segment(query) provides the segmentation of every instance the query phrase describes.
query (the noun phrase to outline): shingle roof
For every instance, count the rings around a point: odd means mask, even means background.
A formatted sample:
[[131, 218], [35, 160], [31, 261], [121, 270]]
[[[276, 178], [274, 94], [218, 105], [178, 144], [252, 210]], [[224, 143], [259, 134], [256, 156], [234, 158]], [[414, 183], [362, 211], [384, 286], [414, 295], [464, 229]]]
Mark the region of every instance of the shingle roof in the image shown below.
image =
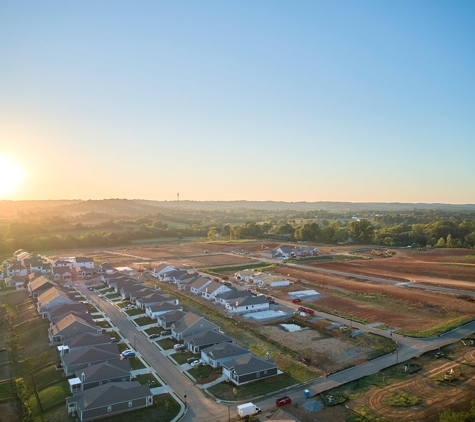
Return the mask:
[[84, 363], [91, 363], [108, 360], [115, 359], [120, 359], [120, 355], [119, 350], [117, 344], [113, 344], [92, 346], [87, 348], [75, 351], [65, 354], [62, 358], [65, 364], [68, 365]]
[[200, 320], [204, 318], [200, 316], [191, 312], [187, 312], [185, 315], [174, 323], [174, 331], [177, 332], [182, 332], [189, 328], [195, 324]]
[[230, 370], [234, 368], [234, 372], [238, 375], [243, 375], [276, 368], [275, 362], [271, 360], [267, 360], [257, 356], [244, 356], [222, 364], [222, 365]]
[[52, 324], [52, 334], [56, 334], [62, 331], [74, 323], [78, 323], [86, 327], [99, 330], [100, 328], [94, 325], [91, 321], [87, 321], [84, 319], [73, 313], [71, 313], [66, 316], [57, 322]]
[[121, 377], [130, 376], [131, 367], [130, 362], [128, 359], [119, 360], [114, 360], [110, 362], [103, 362], [93, 365], [89, 367], [81, 368], [75, 372], [76, 376], [82, 379], [82, 375], [84, 374], [84, 378], [86, 383], [97, 381], [106, 380]]
[[236, 298], [233, 302], [229, 302], [230, 305], [235, 306], [248, 306], [260, 304], [268, 303], [268, 299], [264, 296], [248, 296], [250, 297], [246, 297]]
[[73, 348], [88, 346], [98, 345], [103, 344], [111, 344], [111, 337], [106, 334], [82, 333], [70, 338], [64, 340], [64, 344], [68, 346], [72, 349]]
[[215, 344], [223, 342], [229, 342], [233, 340], [232, 338], [222, 333], [214, 331], [206, 331], [183, 337], [184, 341], [192, 344], [195, 346], [206, 345], [215, 343]]
[[130, 382], [115, 382], [92, 388], [77, 394], [73, 397], [67, 398], [67, 403], [78, 403], [79, 407], [82, 411], [111, 405], [128, 401], [132, 401], [144, 397], [151, 396], [152, 394], [148, 385], [141, 385], [136, 381]]
[[233, 343], [226, 342], [224, 343], [220, 343], [206, 348], [201, 350], [202, 352], [216, 360], [228, 357], [236, 356], [247, 353], [250, 353], [250, 350], [246, 347]]
[[183, 308], [179, 305], [177, 305], [173, 303], [165, 302], [161, 302], [155, 305], [151, 305], [149, 308], [151, 312], [168, 311], [176, 310], [180, 310]]

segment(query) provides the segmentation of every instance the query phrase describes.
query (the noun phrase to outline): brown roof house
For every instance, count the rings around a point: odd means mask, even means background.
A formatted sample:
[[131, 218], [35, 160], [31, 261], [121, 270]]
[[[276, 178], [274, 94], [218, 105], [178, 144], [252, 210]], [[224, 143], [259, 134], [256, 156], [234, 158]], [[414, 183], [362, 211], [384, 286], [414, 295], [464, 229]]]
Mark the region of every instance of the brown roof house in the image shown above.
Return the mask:
[[55, 282], [43, 276], [39, 276], [29, 281], [28, 286], [28, 290], [30, 295], [34, 298], [38, 297], [39, 295], [50, 288], [58, 286], [59, 285]]
[[73, 305], [79, 303], [65, 292], [57, 287], [52, 287], [38, 296], [37, 309], [39, 314], [45, 318], [47, 317], [46, 312], [50, 309], [59, 305], [64, 304], [68, 304]]
[[66, 399], [67, 410], [69, 415], [76, 415], [80, 421], [87, 421], [95, 419], [104, 418], [112, 415], [134, 410], [153, 405], [153, 396], [148, 385], [142, 385], [134, 380], [133, 382], [113, 382], [78, 393], [73, 396]]

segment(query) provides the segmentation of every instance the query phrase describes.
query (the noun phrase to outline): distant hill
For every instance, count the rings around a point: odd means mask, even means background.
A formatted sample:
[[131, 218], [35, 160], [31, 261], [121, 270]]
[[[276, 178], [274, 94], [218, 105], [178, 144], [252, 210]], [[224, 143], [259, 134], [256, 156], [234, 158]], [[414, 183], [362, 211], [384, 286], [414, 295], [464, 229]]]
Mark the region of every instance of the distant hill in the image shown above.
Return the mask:
[[400, 212], [414, 209], [421, 210], [466, 211], [475, 211], [475, 204], [409, 203], [379, 203], [375, 202], [367, 203], [337, 202], [294, 202], [272, 201], [179, 201], [161, 201], [117, 199], [106, 199], [102, 200], [59, 200], [37, 201], [0, 201], [0, 218], [16, 218], [23, 214], [43, 214], [64, 216], [68, 215], [72, 216], [90, 213], [103, 213], [112, 216], [133, 216], [172, 210], [190, 211], [197, 210], [254, 210], [283, 211], [287, 210], [300, 211], [323, 210], [337, 212], [347, 212], [354, 213], [366, 211], [383, 212]]

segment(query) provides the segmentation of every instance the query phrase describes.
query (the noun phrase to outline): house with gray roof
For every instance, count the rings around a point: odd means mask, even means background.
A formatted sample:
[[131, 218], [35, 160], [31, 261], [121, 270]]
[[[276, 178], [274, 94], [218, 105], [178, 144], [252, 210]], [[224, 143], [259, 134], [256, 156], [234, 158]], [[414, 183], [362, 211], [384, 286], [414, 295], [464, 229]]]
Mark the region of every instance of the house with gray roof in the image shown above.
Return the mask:
[[107, 334], [101, 334], [85, 332], [76, 335], [76, 336], [64, 339], [62, 346], [58, 346], [60, 353], [62, 349], [63, 350], [68, 353], [87, 348], [92, 346], [96, 346], [112, 344], [111, 337]]
[[75, 377], [69, 380], [70, 389], [71, 393], [83, 391], [112, 382], [128, 382], [132, 381], [131, 368], [130, 362], [127, 358], [122, 360], [116, 360], [109, 362], [104, 362], [84, 368], [75, 372]]
[[217, 282], [213, 282], [213, 283], [206, 286], [205, 287], [201, 292], [201, 296], [205, 299], [210, 300], [210, 301], [215, 299], [218, 295], [225, 293], [231, 290], [231, 288], [221, 283]]
[[223, 375], [227, 377], [232, 382], [237, 385], [241, 385], [250, 382], [277, 375], [278, 373], [278, 369], [274, 361], [251, 355], [252, 356], [245, 356], [226, 362], [222, 364], [223, 371]]
[[200, 295], [204, 288], [214, 282], [209, 278], [207, 277], [200, 277], [197, 279], [189, 285], [191, 294]]
[[78, 315], [84, 314], [88, 314], [87, 304], [83, 303], [74, 301], [76, 302], [72, 304], [68, 303], [62, 303], [44, 310], [43, 313], [43, 317], [48, 319], [50, 321], [57, 321], [60, 316], [70, 313], [75, 313]]
[[93, 258], [87, 257], [75, 257], [74, 259], [74, 263], [73, 263], [75, 268], [78, 269], [82, 267], [84, 267], [88, 269], [94, 269], [94, 262]]
[[28, 289], [29, 295], [33, 298], [35, 298], [45, 291], [53, 287], [57, 287], [58, 285], [57, 283], [42, 275], [38, 277], [36, 277], [28, 282]]
[[250, 350], [247, 347], [239, 345], [235, 343], [225, 342], [201, 349], [201, 360], [207, 364], [215, 368], [221, 367], [224, 363], [231, 361], [244, 356], [251, 356], [252, 354]]
[[73, 313], [69, 313], [69, 314], [56, 322], [51, 322], [48, 334], [51, 343], [58, 343], [63, 341], [64, 339], [73, 337], [78, 334], [85, 333], [94, 333], [98, 334], [102, 333], [102, 328], [97, 326], [92, 323], [92, 320], [87, 320]]
[[138, 307], [142, 309], [145, 309], [150, 306], [160, 304], [158, 303], [166, 302], [178, 304], [179, 300], [175, 297], [172, 297], [165, 293], [160, 290], [157, 290], [152, 293], [141, 297], [137, 297], [135, 302]]
[[181, 318], [170, 326], [172, 336], [177, 340], [182, 340], [186, 336], [196, 334], [205, 331], [219, 331], [219, 326], [208, 321], [204, 318], [198, 315], [191, 312], [188, 312]]
[[199, 353], [203, 349], [214, 345], [220, 343], [232, 343], [233, 339], [225, 334], [218, 331], [204, 331], [197, 333], [188, 335], [183, 337], [184, 344], [188, 350], [192, 353]]
[[26, 277], [28, 273], [28, 269], [24, 265], [19, 262], [14, 262], [12, 263], [6, 267], [6, 276], [9, 277], [15, 276], [22, 277]]
[[151, 275], [156, 278], [159, 278], [160, 275], [176, 270], [176, 268], [170, 265], [163, 263], [162, 263], [155, 267], [154, 267], [152, 272]]
[[153, 396], [148, 385], [142, 385], [135, 381], [130, 382], [113, 382], [77, 393], [72, 397], [66, 398], [66, 404], [68, 415], [77, 415], [78, 421], [87, 421], [95, 419], [104, 418], [112, 415], [134, 410], [153, 405]]
[[73, 297], [57, 287], [52, 287], [38, 296], [37, 309], [39, 314], [45, 318], [48, 316], [44, 313], [50, 309], [62, 304], [66, 304], [73, 305], [78, 303]]
[[13, 275], [13, 276], [5, 278], [4, 283], [6, 287], [15, 287], [16, 290], [23, 290], [25, 287], [25, 278], [26, 277]]
[[241, 314], [261, 311], [269, 309], [269, 302], [265, 295], [260, 296], [256, 296], [244, 297], [238, 298], [234, 300], [230, 300], [226, 303], [225, 308], [228, 313], [235, 314]]
[[183, 310], [182, 306], [174, 303], [166, 302], [160, 302], [160, 303], [153, 305], [148, 306], [146, 309], [146, 313], [149, 317], [154, 319], [158, 319], [159, 316], [165, 313], [178, 310], [181, 311]]
[[165, 329], [170, 329], [173, 324], [179, 320], [185, 315], [188, 313], [183, 311], [177, 310], [173, 311], [171, 311], [164, 314], [158, 316], [157, 321], [157, 325], [158, 325]]
[[69, 266], [53, 266], [52, 269], [52, 275], [54, 280], [57, 281], [61, 281], [68, 282], [72, 280], [73, 273]]
[[130, 292], [129, 296], [131, 303], [136, 303], [139, 298], [155, 293], [158, 290], [153, 289], [153, 288], [142, 285], [141, 284], [141, 288]]
[[120, 358], [120, 353], [117, 344], [112, 344], [92, 346], [72, 352], [63, 354], [61, 356], [61, 363], [66, 376], [72, 375], [76, 371], [89, 366], [99, 363], [112, 361]]
[[220, 294], [216, 295], [215, 300], [220, 304], [225, 306], [228, 301], [230, 301], [245, 297], [250, 297], [253, 295], [247, 290], [239, 290], [235, 287], [231, 287], [230, 290]]

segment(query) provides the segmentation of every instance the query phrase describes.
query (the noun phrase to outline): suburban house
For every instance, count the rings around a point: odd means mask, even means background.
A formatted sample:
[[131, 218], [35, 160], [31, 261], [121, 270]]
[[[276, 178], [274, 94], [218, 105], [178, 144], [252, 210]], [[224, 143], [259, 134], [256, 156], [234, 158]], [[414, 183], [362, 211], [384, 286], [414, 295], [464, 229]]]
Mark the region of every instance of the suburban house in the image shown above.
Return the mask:
[[260, 357], [251, 355], [252, 356], [245, 356], [226, 362], [222, 364], [223, 370], [223, 375], [227, 377], [232, 382], [237, 385], [240, 385], [246, 383], [277, 375], [279, 370], [273, 360], [267, 360]]
[[174, 311], [171, 311], [161, 315], [157, 317], [157, 325], [158, 325], [165, 329], [170, 329], [173, 324], [179, 320], [188, 313], [183, 311], [177, 310]]
[[252, 269], [247, 269], [236, 272], [233, 277], [237, 280], [242, 281], [247, 283], [251, 283], [253, 280], [253, 278], [256, 273], [256, 271]]
[[156, 292], [156, 290], [152, 288], [141, 285], [141, 288], [137, 290], [131, 291], [129, 296], [130, 300], [132, 303], [136, 303], [138, 299], [142, 297], [147, 296]]
[[49, 263], [45, 261], [40, 257], [36, 256], [30, 260], [29, 266], [29, 270], [32, 272], [40, 271], [38, 272], [46, 273], [48, 269], [52, 269]]
[[146, 313], [150, 318], [157, 319], [162, 314], [177, 310], [182, 311], [183, 309], [181, 305], [178, 305], [174, 303], [164, 302], [160, 302], [162, 303], [151, 305], [149, 305], [146, 309]]
[[61, 361], [62, 367], [66, 376], [72, 375], [74, 372], [101, 362], [107, 362], [120, 359], [120, 353], [117, 344], [112, 344], [92, 346], [72, 352], [61, 354]]
[[71, 262], [68, 260], [63, 259], [59, 259], [55, 261], [52, 264], [53, 267], [66, 267], [70, 270], [72, 270], [73, 266], [72, 262]]
[[52, 269], [52, 274], [53, 278], [55, 281], [59, 281], [70, 282], [72, 279], [73, 273], [69, 266], [53, 266]]
[[112, 343], [111, 338], [108, 334], [101, 334], [85, 332], [76, 335], [76, 336], [64, 339], [63, 346], [57, 346], [62, 348], [66, 353], [73, 352], [77, 350], [81, 350], [93, 346], [106, 345]]
[[[130, 299], [131, 293], [136, 292], [143, 291], [144, 287], [142, 284], [136, 283], [138, 282], [132, 283], [124, 282], [120, 288], [118, 288], [118, 282], [116, 285], [116, 289], [123, 299]], [[150, 291], [154, 291], [151, 288]], [[149, 288], [144, 288], [147, 289]]]
[[57, 305], [44, 310], [43, 313], [43, 317], [48, 319], [49, 321], [53, 321], [53, 320], [57, 321], [60, 316], [70, 313], [74, 313], [78, 315], [84, 314], [88, 314], [87, 305], [83, 303], [75, 301], [73, 304], [67, 303], [61, 303]]
[[177, 284], [178, 290], [186, 291], [190, 291], [191, 289], [191, 284], [192, 286], [195, 282], [200, 280], [200, 277], [199, 277], [195, 275], [187, 274], [189, 275], [184, 276], [180, 279], [176, 280], [175, 282], [176, 286]]
[[15, 287], [16, 290], [21, 290], [25, 288], [25, 277], [13, 275], [13, 276], [5, 278], [5, 286], [8, 287]]
[[176, 270], [176, 268], [167, 264], [163, 263], [161, 264], [160, 264], [156, 267], [154, 267], [152, 272], [151, 275], [156, 278], [159, 278], [160, 275]]
[[238, 358], [245, 356], [251, 356], [252, 354], [248, 348], [235, 343], [225, 342], [226, 343], [221, 343], [205, 348], [201, 348], [201, 360], [205, 363], [213, 367], [213, 368], [217, 368], [221, 366], [225, 363]]
[[66, 398], [66, 403], [68, 415], [77, 415], [78, 421], [87, 421], [95, 419], [104, 418], [108, 416], [138, 409], [153, 405], [153, 396], [148, 385], [142, 385], [135, 381], [130, 382], [113, 382], [77, 393], [72, 397]]
[[213, 283], [206, 286], [201, 292], [201, 296], [206, 299], [211, 301], [215, 299], [217, 295], [224, 293], [225, 293], [231, 290], [232, 289], [223, 284], [217, 282], [213, 282]]
[[138, 307], [142, 309], [146, 308], [150, 306], [160, 304], [158, 303], [166, 302], [178, 304], [178, 299], [175, 297], [170, 297], [159, 290], [158, 290], [153, 293], [141, 297], [137, 297], [135, 302]]
[[175, 284], [181, 279], [190, 276], [190, 275], [187, 271], [181, 270], [175, 270], [165, 273], [163, 273], [158, 276], [159, 280], [163, 281], [172, 282]]
[[84, 267], [88, 269], [94, 269], [94, 262], [93, 258], [85, 257], [75, 257], [73, 263], [75, 268], [78, 269]]
[[228, 301], [225, 306], [225, 308], [229, 313], [238, 314], [253, 312], [261, 311], [269, 309], [269, 302], [267, 298], [263, 295], [261, 296], [257, 296], [243, 297]]
[[100, 264], [97, 270], [98, 273], [103, 274], [112, 274], [114, 273], [114, 269], [110, 264], [106, 263], [101, 263], [103, 264]]
[[294, 258], [303, 258], [307, 256], [314, 256], [319, 254], [319, 249], [315, 247], [297, 247], [293, 248], [286, 246], [281, 246], [276, 250], [277, 254], [277, 258], [287, 259]]
[[263, 286], [276, 287], [283, 287], [288, 286], [292, 283], [288, 279], [282, 278], [282, 276], [273, 275], [269, 273], [256, 273], [253, 277], [253, 283]]
[[65, 338], [70, 338], [82, 333], [92, 333], [101, 334], [103, 329], [93, 324], [92, 321], [88, 321], [72, 313], [71, 313], [57, 322], [51, 322], [48, 334], [51, 342], [53, 343], [62, 342]]
[[241, 298], [247, 297], [251, 297], [253, 295], [247, 290], [238, 290], [237, 288], [231, 287], [230, 290], [220, 294], [216, 295], [215, 300], [222, 305], [226, 305], [228, 301], [234, 301]]
[[219, 331], [219, 326], [208, 321], [202, 317], [198, 315], [191, 312], [187, 312], [184, 316], [177, 321], [172, 324], [171, 327], [172, 337], [178, 340], [182, 340], [186, 336], [199, 333], [205, 331]]
[[50, 309], [62, 304], [66, 304], [73, 305], [79, 303], [70, 296], [70, 295], [65, 292], [57, 287], [52, 287], [38, 296], [37, 309], [39, 314], [45, 318], [47, 317], [46, 312]]
[[40, 294], [53, 287], [58, 287], [57, 283], [43, 276], [42, 276], [35, 278], [28, 283], [28, 287], [29, 295], [33, 297], [34, 298], [38, 297]]
[[114, 382], [130, 382], [132, 377], [130, 361], [126, 359], [121, 360], [116, 360], [109, 362], [103, 362], [89, 367], [83, 368], [75, 372], [75, 378], [69, 379], [70, 391], [73, 393], [90, 389], [95, 387]]
[[83, 266], [84, 267], [77, 268], [75, 269], [76, 273], [76, 277], [80, 278], [91, 279], [94, 273], [94, 270]]
[[17, 276], [22, 277], [26, 277], [28, 273], [28, 269], [24, 265], [19, 262], [13, 262], [13, 263], [7, 266], [6, 269], [6, 276], [8, 277]]
[[196, 334], [193, 334], [183, 337], [183, 341], [188, 350], [192, 353], [199, 353], [202, 349], [221, 343], [232, 343], [234, 339], [218, 331], [203, 331]]
[[201, 277], [199, 278], [189, 285], [190, 287], [190, 292], [197, 295], [201, 294], [202, 290], [213, 282], [210, 278], [206, 277]]

